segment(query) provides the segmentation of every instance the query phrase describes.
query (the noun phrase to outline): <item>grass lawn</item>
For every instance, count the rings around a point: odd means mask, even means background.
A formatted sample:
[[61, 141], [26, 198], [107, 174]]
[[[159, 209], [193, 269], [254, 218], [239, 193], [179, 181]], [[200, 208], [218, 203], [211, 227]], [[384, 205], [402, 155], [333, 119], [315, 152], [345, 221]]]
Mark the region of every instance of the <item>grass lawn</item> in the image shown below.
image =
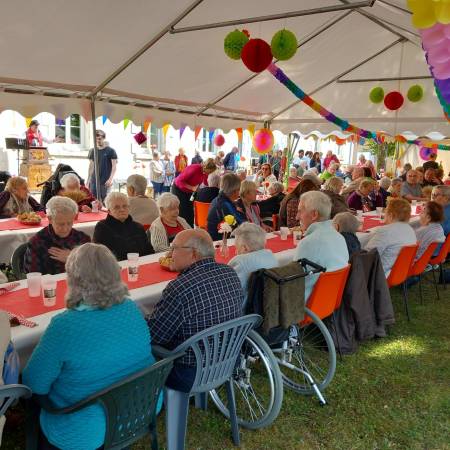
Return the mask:
[[[441, 300], [436, 300], [433, 286], [424, 285], [425, 305], [420, 305], [417, 286], [410, 290], [411, 323], [406, 321], [399, 290], [392, 290], [397, 323], [391, 329], [389, 337], [364, 343], [355, 355], [345, 356], [342, 362], [338, 360], [335, 378], [325, 392], [329, 404], [324, 407], [319, 406], [317, 399], [312, 397], [303, 397], [286, 389], [281, 414], [271, 427], [257, 431], [242, 430], [242, 449], [249, 449], [450, 449], [450, 285], [445, 291], [440, 286]], [[208, 412], [190, 410], [187, 444], [187, 449], [232, 449], [230, 425], [211, 403]], [[24, 450], [24, 434], [21, 428], [14, 431], [10, 430], [4, 433], [3, 450]], [[160, 447], [164, 449], [164, 415], [159, 418]], [[150, 441], [146, 439], [134, 446], [133, 450], [150, 449]]]

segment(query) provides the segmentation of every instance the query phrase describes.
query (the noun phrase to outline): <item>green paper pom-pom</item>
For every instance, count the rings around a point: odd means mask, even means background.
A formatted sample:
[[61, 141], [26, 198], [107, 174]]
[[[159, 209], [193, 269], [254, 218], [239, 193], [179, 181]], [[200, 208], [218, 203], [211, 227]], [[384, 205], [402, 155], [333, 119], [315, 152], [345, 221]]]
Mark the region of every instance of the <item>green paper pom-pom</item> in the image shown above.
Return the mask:
[[424, 91], [421, 85], [414, 85], [409, 88], [407, 95], [408, 100], [415, 103], [416, 102], [418, 102], [423, 99]]
[[248, 36], [244, 32], [237, 30], [231, 32], [225, 37], [224, 44], [224, 51], [228, 57], [234, 60], [240, 60], [241, 56], [242, 49], [249, 40]]
[[384, 98], [384, 92], [383, 88], [379, 87], [374, 87], [370, 92], [369, 97], [371, 102], [377, 104], [382, 102]]
[[271, 41], [271, 48], [272, 54], [276, 59], [281, 60], [287, 60], [293, 57], [297, 50], [298, 44], [297, 39], [294, 33], [288, 30], [284, 29], [277, 32], [273, 37]]

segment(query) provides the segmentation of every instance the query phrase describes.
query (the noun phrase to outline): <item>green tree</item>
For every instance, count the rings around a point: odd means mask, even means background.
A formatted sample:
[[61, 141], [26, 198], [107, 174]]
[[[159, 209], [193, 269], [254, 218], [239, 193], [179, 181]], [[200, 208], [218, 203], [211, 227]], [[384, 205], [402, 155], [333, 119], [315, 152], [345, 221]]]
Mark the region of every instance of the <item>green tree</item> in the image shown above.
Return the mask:
[[376, 156], [378, 168], [385, 168], [385, 161], [387, 157], [394, 157], [396, 153], [397, 148], [397, 144], [394, 142], [389, 142], [379, 143], [372, 139], [367, 139], [364, 145], [364, 149], [367, 151], [370, 151], [371, 154]]

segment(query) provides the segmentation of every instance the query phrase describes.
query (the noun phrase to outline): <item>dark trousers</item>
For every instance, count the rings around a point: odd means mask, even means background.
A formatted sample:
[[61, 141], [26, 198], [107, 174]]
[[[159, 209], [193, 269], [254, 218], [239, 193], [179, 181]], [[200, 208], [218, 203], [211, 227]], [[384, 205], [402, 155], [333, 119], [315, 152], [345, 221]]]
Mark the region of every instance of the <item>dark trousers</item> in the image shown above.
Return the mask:
[[154, 194], [154, 199], [155, 197], [161, 195], [164, 191], [164, 183], [160, 183], [152, 181], [153, 188]]
[[106, 197], [108, 192], [108, 188], [104, 185], [100, 184], [100, 196], [97, 196], [97, 192], [95, 183], [90, 183], [89, 188], [91, 192], [94, 196], [95, 197], [99, 199], [104, 203], [104, 201]]
[[179, 211], [179, 216], [184, 218], [191, 227], [195, 226], [194, 225], [194, 210], [193, 203], [190, 199], [193, 193], [187, 193], [181, 190], [173, 183], [171, 190], [172, 194], [174, 194], [178, 198], [180, 202]]
[[189, 393], [195, 380], [196, 371], [196, 367], [187, 367], [178, 365], [174, 365], [166, 381], [166, 387], [179, 391]]

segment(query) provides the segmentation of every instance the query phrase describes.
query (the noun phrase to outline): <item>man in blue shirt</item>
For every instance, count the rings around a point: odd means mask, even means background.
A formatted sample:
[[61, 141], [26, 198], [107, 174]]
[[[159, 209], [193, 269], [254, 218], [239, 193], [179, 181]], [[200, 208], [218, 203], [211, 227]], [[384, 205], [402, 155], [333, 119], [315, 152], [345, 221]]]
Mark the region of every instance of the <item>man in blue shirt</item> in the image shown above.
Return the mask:
[[[170, 248], [169, 254], [172, 259], [171, 269], [179, 273], [178, 277], [167, 285], [162, 294], [162, 298], [156, 306], [154, 312], [146, 318], [152, 338], [152, 342], [172, 350], [197, 333], [218, 324], [238, 317], [242, 315], [243, 293], [239, 278], [235, 271], [227, 265], [216, 263], [214, 259], [215, 251], [212, 239], [207, 232], [201, 229], [194, 230], [185, 230], [177, 234]], [[194, 353], [190, 349], [183, 358], [176, 362], [165, 385], [173, 389], [184, 392], [189, 392], [195, 379], [196, 367], [196, 359]]]
[[224, 168], [225, 170], [234, 172], [236, 169], [236, 155], [239, 151], [237, 147], [233, 147], [231, 151], [225, 157], [223, 164], [224, 164]]
[[115, 150], [105, 144], [105, 140], [106, 136], [105, 132], [101, 130], [96, 130], [96, 140], [98, 152], [98, 160], [100, 184], [100, 193], [97, 193], [95, 172], [94, 167], [94, 152], [92, 148], [89, 153], [88, 158], [90, 160], [88, 172], [88, 182], [89, 188], [95, 197], [99, 199], [103, 202], [113, 182], [117, 164], [117, 155]]

